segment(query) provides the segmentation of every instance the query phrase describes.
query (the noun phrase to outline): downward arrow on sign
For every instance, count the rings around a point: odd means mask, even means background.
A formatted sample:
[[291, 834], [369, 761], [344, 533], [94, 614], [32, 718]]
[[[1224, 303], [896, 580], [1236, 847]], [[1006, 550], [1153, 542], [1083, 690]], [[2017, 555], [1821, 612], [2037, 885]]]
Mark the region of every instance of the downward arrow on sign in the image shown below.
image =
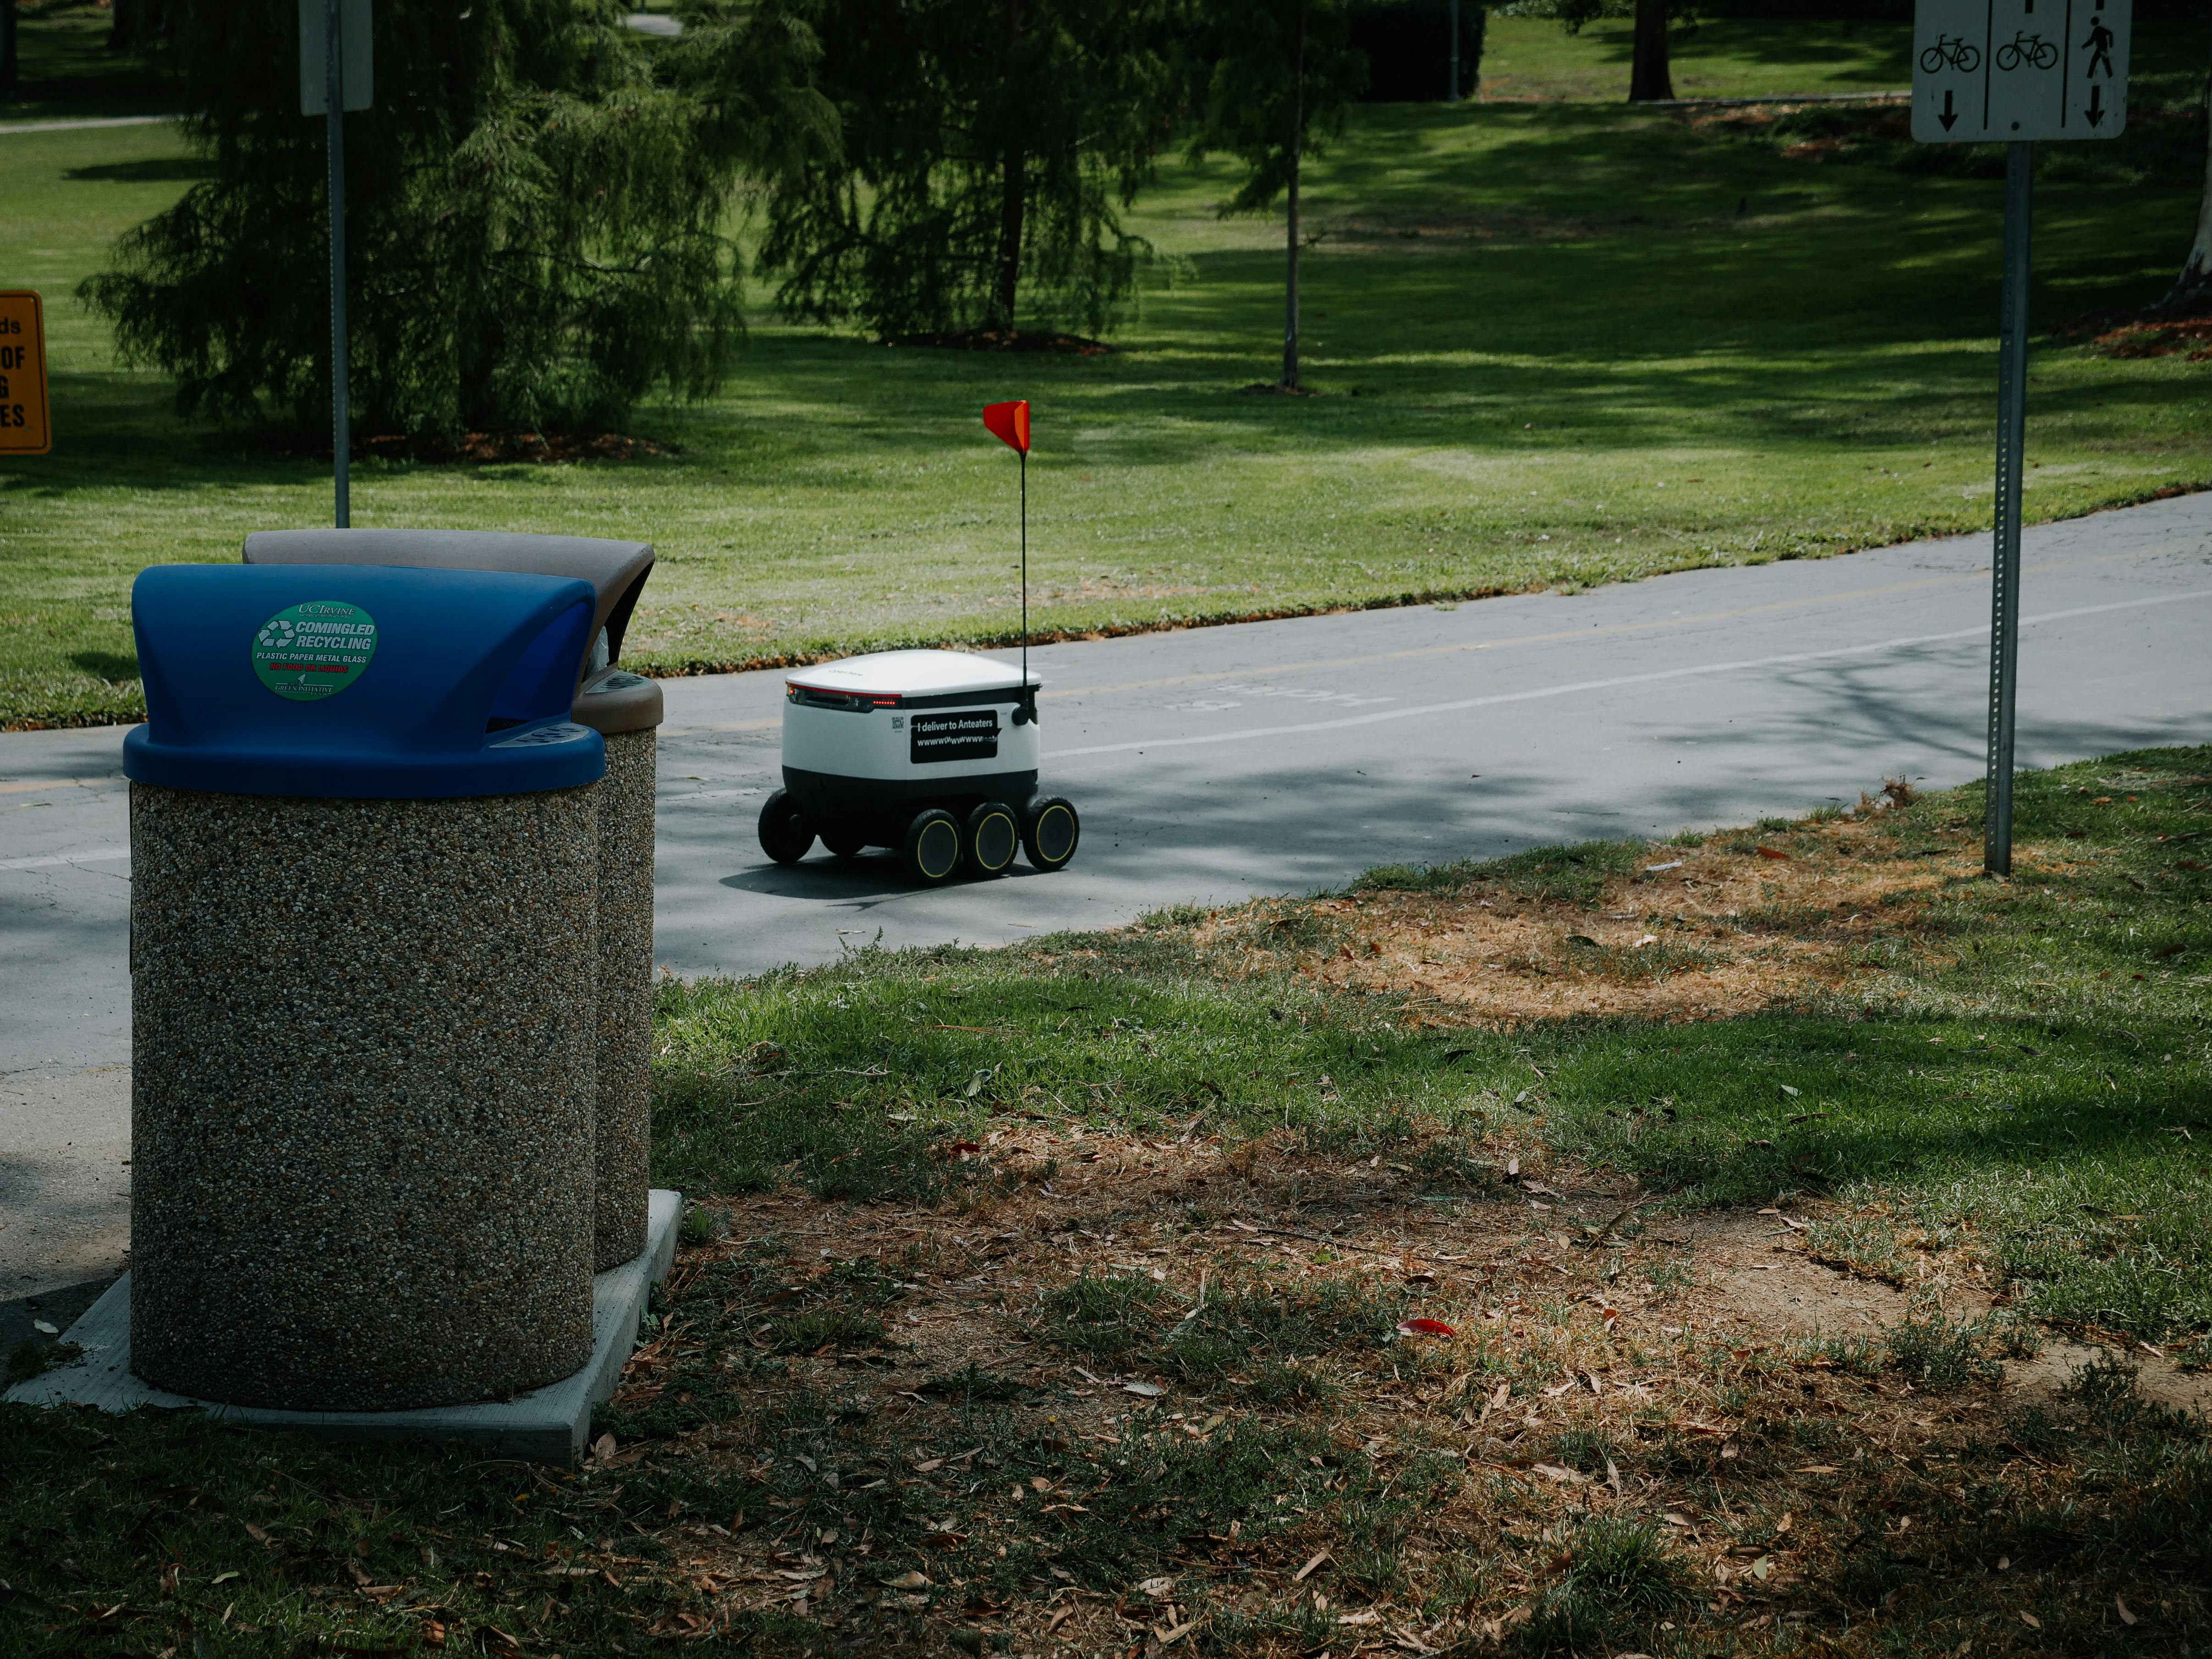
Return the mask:
[[[1954, 100], [1955, 94], [1948, 88], [1945, 93], [1943, 108], [1937, 118], [1947, 131], [1954, 126], [1957, 118]], [[2096, 118], [2092, 115], [2093, 122]]]
[[2086, 118], [2094, 127], [2100, 123], [2104, 112], [2101, 103], [2101, 85], [2092, 85]]

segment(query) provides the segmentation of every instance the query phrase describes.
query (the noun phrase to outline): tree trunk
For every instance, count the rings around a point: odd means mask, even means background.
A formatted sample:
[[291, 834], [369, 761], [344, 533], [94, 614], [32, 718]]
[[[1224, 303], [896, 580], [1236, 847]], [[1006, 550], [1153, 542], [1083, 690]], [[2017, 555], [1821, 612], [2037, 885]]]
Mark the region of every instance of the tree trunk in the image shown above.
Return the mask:
[[1629, 101], [1636, 102], [1674, 98], [1668, 52], [1668, 0], [1637, 0], [1634, 29], [1632, 78]]
[[1298, 389], [1300, 208], [1299, 195], [1303, 131], [1303, 58], [1306, 28], [1306, 4], [1301, 0], [1297, 18], [1293, 66], [1293, 94], [1287, 198], [1286, 304], [1281, 386], [1288, 390]]
[[1025, 204], [1025, 153], [1017, 146], [1009, 146], [1004, 156], [1001, 218], [993, 294], [988, 313], [988, 325], [994, 330], [1011, 334], [1014, 330]]
[[13, 92], [18, 88], [20, 77], [17, 44], [17, 0], [0, 0], [0, 92]]
[[2173, 287], [2160, 303], [2161, 308], [2177, 308], [2212, 300], [2212, 75], [2208, 75], [2202, 110], [2206, 130], [2206, 159], [2205, 179], [2194, 240]]
[[[1001, 216], [991, 298], [987, 314], [987, 327], [1011, 335], [1014, 331], [1025, 208], [1025, 150], [1018, 138], [1010, 138], [1003, 156]], [[1020, 37], [1020, 0], [1007, 0], [1007, 94], [1012, 94], [1012, 82], [1017, 72], [1013, 50]]]

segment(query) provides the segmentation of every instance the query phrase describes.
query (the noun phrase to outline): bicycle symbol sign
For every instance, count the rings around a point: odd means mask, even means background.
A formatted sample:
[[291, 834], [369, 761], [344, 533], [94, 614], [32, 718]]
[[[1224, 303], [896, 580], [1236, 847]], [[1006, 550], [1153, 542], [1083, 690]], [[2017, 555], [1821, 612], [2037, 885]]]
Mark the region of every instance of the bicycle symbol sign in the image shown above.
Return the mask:
[[1917, 0], [1913, 46], [1912, 130], [1915, 139], [1932, 143], [1980, 143], [2107, 138], [2124, 128], [2132, 0]]

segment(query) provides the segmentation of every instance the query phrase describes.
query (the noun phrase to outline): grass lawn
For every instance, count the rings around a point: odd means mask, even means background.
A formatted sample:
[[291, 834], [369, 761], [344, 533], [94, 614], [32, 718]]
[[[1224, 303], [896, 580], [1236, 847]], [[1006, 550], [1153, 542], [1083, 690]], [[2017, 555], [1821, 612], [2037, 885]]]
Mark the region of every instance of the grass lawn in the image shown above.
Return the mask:
[[331, 1449], [174, 1419], [0, 1409], [0, 1652], [656, 1652], [702, 1641], [741, 1652], [1312, 1655], [1325, 1652], [1716, 1655], [2201, 1652], [2212, 1634], [2206, 1575], [2212, 1451], [2185, 1373], [2212, 1324], [2212, 1229], [2203, 1214], [2212, 749], [2130, 753], [2021, 779], [2015, 879], [1978, 878], [1975, 790], [1697, 837], [1539, 850], [1488, 866], [1376, 872], [1346, 893], [1158, 916], [1122, 933], [851, 959], [749, 981], [665, 985], [656, 1016], [656, 1176], [696, 1200], [678, 1267], [575, 1477], [430, 1449]]
[[[630, 429], [683, 447], [665, 458], [549, 465], [364, 462], [355, 470], [356, 523], [506, 527], [650, 538], [662, 561], [629, 644], [641, 665], [668, 672], [763, 663], [901, 641], [1005, 640], [1015, 625], [1012, 463], [976, 423], [982, 401], [1025, 393], [1038, 411], [1031, 539], [1038, 623], [1072, 633], [1622, 580], [1684, 567], [1820, 555], [1985, 525], [1990, 509], [2000, 186], [1985, 156], [1928, 158], [1762, 125], [1582, 102], [1367, 106], [1312, 174], [1305, 309], [1312, 399], [1245, 395], [1272, 374], [1280, 317], [1279, 227], [1213, 216], [1231, 181], [1227, 166], [1167, 164], [1132, 216], [1174, 268], [1103, 357], [1044, 359], [901, 349], [760, 319], [738, 378], [704, 407], [641, 409]], [[329, 484], [315, 459], [174, 419], [157, 378], [114, 368], [103, 328], [67, 297], [117, 234], [175, 195], [195, 168], [167, 129], [4, 136], [11, 190], [0, 204], [0, 283], [41, 289], [54, 331], [55, 453], [0, 463], [0, 726], [136, 718], [127, 584], [149, 562], [232, 559], [248, 530], [321, 520]], [[2189, 125], [2202, 42], [2146, 27], [2137, 44], [2136, 120], [2119, 143], [2051, 161], [2039, 203], [2037, 316], [2050, 322], [2154, 296], [2169, 279], [2193, 222], [2203, 144]], [[2028, 516], [2045, 520], [2212, 482], [2212, 371], [2180, 356], [2127, 360], [2045, 339], [2033, 352]], [[1810, 25], [1794, 32], [1807, 56], [1770, 65], [1776, 82], [1826, 73], [1857, 33]], [[1604, 32], [1544, 47], [1603, 62]]]
[[137, 116], [167, 112], [176, 108], [176, 94], [148, 61], [133, 55], [118, 55], [106, 50], [112, 17], [107, 7], [78, 0], [19, 0], [19, 86], [13, 94], [0, 94], [0, 124]]
[[[1905, 22], [1726, 18], [1707, 21], [1670, 40], [1670, 68], [1675, 95], [1685, 100], [1901, 90], [1909, 88], [1911, 26]], [[1479, 95], [1484, 101], [1565, 100], [1621, 102], [1627, 98], [1632, 58], [1632, 20], [1600, 19], [1571, 36], [1557, 20], [1492, 16], [1487, 21]]]

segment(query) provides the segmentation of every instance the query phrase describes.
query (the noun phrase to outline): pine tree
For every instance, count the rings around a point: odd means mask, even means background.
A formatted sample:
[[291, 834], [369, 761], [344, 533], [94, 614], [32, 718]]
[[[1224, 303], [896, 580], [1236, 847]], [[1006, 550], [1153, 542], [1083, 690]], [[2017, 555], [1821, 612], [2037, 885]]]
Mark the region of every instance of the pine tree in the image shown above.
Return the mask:
[[[352, 388], [356, 431], [447, 436], [471, 429], [599, 428], [619, 422], [653, 387], [697, 398], [720, 383], [742, 337], [738, 272], [723, 228], [733, 169], [763, 145], [762, 123], [730, 107], [801, 79], [809, 40], [775, 0], [748, 11], [755, 65], [746, 82], [720, 99], [667, 82], [609, 0], [375, 0], [375, 107], [349, 115], [345, 150]], [[120, 241], [112, 268], [83, 284], [82, 295], [113, 320], [124, 356], [173, 374], [181, 412], [230, 419], [275, 416], [313, 430], [328, 420], [329, 340], [324, 122], [299, 114], [296, 0], [173, 0], [165, 47], [187, 95], [189, 135], [214, 174]]]
[[1151, 248], [1118, 218], [1149, 173], [1172, 107], [1175, 83], [1168, 53], [1179, 0], [820, 0], [813, 18], [823, 50], [817, 82], [838, 112], [842, 154], [776, 191], [769, 200], [760, 268], [781, 278], [777, 300], [789, 315], [820, 321], [856, 320], [884, 337], [981, 331], [1001, 336], [1053, 325], [1102, 332], [1128, 300]]

